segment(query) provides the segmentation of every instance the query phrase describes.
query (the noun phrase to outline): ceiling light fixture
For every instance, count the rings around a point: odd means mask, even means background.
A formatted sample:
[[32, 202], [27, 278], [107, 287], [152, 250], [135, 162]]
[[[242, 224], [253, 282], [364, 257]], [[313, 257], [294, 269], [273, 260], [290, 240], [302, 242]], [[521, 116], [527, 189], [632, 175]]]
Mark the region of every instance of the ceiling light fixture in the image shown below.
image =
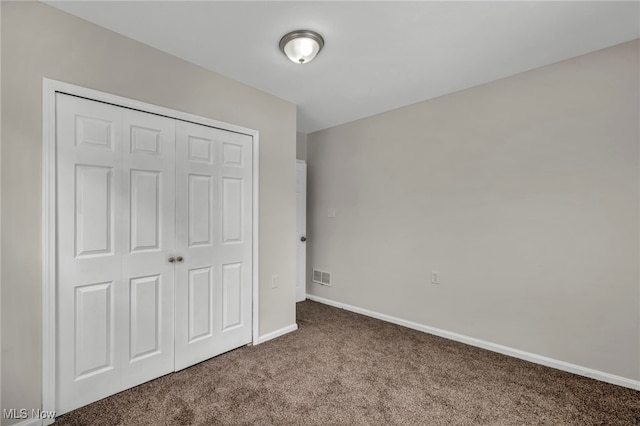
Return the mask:
[[283, 53], [292, 61], [296, 63], [303, 64], [309, 62], [314, 59], [316, 55], [320, 52], [324, 45], [324, 40], [321, 35], [313, 31], [307, 30], [296, 30], [284, 35], [280, 41], [279, 46]]

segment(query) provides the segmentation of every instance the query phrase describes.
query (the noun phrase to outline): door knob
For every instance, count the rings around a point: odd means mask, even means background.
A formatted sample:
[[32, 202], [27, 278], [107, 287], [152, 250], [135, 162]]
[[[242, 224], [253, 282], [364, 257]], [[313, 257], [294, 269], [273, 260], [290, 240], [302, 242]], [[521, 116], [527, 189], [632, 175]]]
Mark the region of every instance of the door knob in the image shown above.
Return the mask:
[[302, 236], [300, 240], [303, 242], [307, 241], [307, 238], [304, 236]]
[[183, 261], [183, 257], [181, 256], [179, 256], [175, 259], [179, 262], [182, 262]]
[[175, 259], [173, 258], [175, 257], [169, 257], [168, 261], [169, 263], [173, 263]]

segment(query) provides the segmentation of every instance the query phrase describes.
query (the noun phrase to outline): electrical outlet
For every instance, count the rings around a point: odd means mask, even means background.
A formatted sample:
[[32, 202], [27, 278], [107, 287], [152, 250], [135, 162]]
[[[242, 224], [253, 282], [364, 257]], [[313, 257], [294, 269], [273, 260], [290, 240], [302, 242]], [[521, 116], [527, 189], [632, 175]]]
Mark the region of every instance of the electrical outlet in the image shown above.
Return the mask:
[[272, 277], [272, 288], [277, 288], [279, 284], [279, 278], [278, 274], [273, 274]]
[[329, 208], [328, 211], [328, 217], [331, 218], [335, 218], [336, 216], [336, 209], [334, 208]]
[[439, 275], [439, 271], [435, 270], [432, 270], [431, 273], [431, 282], [434, 284], [440, 284]]

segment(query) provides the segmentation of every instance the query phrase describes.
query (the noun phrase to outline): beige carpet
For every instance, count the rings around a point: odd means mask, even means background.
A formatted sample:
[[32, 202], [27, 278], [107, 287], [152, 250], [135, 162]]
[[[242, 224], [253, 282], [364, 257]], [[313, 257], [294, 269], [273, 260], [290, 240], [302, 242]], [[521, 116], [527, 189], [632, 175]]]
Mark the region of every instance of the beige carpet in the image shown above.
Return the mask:
[[57, 420], [58, 425], [186, 425], [241, 424], [386, 425], [397, 424], [450, 425], [640, 425], [640, 392], [596, 381], [440, 338], [306, 300], [297, 306], [298, 331], [255, 347], [244, 347], [176, 373], [171, 374], [64, 415]]

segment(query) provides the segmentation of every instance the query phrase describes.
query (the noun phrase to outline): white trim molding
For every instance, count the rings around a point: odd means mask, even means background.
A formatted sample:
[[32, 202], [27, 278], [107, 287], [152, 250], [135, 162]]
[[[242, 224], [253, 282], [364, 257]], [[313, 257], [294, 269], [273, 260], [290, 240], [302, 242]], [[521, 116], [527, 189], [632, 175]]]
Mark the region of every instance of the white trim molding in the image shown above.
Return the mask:
[[260, 344], [284, 335], [297, 330], [299, 326], [295, 323], [288, 326], [279, 329], [261, 336], [259, 338], [256, 344]]
[[[56, 221], [56, 166], [55, 127], [56, 93], [63, 93], [185, 121], [226, 130], [251, 136], [253, 144], [253, 193], [252, 286], [252, 340], [255, 344], [262, 338], [258, 336], [259, 326], [259, 228], [259, 131], [219, 121], [110, 94], [46, 78], [43, 78], [43, 134], [42, 183], [43, 187], [42, 244], [43, 273], [42, 280], [42, 334], [42, 411], [55, 411], [56, 331]], [[36, 424], [52, 424], [53, 420], [43, 420], [35, 419]]]
[[419, 331], [488, 350], [564, 371], [632, 389], [640, 390], [640, 381], [619, 376], [551, 358], [490, 342], [437, 328], [421, 324], [384, 314], [313, 295], [307, 294], [307, 299], [381, 320]]
[[28, 418], [18, 423], [11, 425], [14, 426], [36, 426], [49, 425], [54, 423], [54, 419], [44, 419], [32, 418]]
[[257, 131], [254, 131], [253, 138], [253, 210], [252, 234], [253, 236], [252, 261], [253, 297], [252, 300], [253, 317], [252, 332], [252, 340], [253, 344], [257, 344], [259, 333], [259, 246], [258, 242], [259, 230], [259, 166], [260, 162], [259, 153], [259, 135]]
[[42, 164], [43, 168], [42, 179], [42, 204], [43, 208], [42, 223], [42, 260], [43, 264], [42, 277], [42, 353], [42, 407], [44, 411], [52, 411], [56, 409], [55, 400], [56, 340], [56, 258], [56, 190], [55, 119], [55, 102], [57, 86], [54, 81], [43, 79], [43, 145]]

